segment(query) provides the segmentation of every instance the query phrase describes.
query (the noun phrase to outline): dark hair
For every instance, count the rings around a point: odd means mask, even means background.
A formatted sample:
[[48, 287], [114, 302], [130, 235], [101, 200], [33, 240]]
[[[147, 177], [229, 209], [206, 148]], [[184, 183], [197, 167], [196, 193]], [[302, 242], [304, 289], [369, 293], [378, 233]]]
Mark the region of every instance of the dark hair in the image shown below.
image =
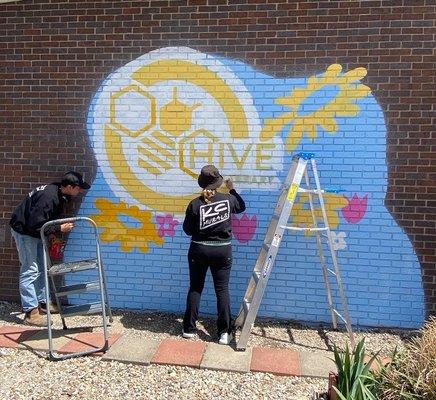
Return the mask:
[[206, 203], [210, 203], [211, 202], [211, 198], [216, 194], [216, 190], [214, 189], [203, 189], [202, 193], [201, 191], [201, 196], [203, 197]]
[[90, 185], [86, 182], [84, 181], [82, 176], [80, 173], [73, 171], [69, 171], [62, 177], [61, 184], [64, 187], [70, 185], [73, 187], [79, 186], [81, 188], [86, 190], [90, 188]]

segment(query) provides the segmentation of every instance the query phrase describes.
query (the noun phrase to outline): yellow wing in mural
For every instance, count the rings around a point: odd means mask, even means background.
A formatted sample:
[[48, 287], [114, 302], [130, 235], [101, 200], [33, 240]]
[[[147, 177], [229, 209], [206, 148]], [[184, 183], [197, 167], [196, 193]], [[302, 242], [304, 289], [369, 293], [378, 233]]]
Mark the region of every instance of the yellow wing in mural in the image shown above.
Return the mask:
[[[103, 229], [100, 237], [103, 242], [110, 242], [119, 241], [121, 250], [127, 252], [131, 251], [135, 248], [145, 253], [148, 252], [148, 242], [153, 242], [158, 245], [163, 245], [163, 239], [159, 237], [155, 226], [151, 220], [152, 216], [152, 212], [140, 210], [137, 206], [128, 206], [123, 201], [117, 204], [103, 198], [99, 198], [95, 200], [95, 206], [101, 213], [90, 217], [95, 221], [97, 225]], [[121, 220], [123, 217], [132, 219], [137, 226], [130, 226]]]
[[[365, 97], [371, 92], [370, 88], [358, 82], [367, 75], [366, 68], [357, 68], [340, 75], [342, 68], [340, 64], [333, 64], [328, 67], [325, 73], [320, 76], [310, 76], [305, 87], [295, 88], [288, 96], [278, 97], [275, 102], [291, 110], [276, 118], [266, 119], [261, 135], [261, 140], [265, 141], [280, 133], [286, 125], [290, 125], [286, 141], [286, 150], [290, 152], [294, 150], [306, 133], [311, 139], [316, 139], [318, 126], [329, 133], [336, 133], [338, 128], [335, 118], [356, 116], [360, 112], [360, 107], [353, 103], [356, 99]], [[303, 115], [299, 109], [303, 102], [318, 91], [327, 86], [335, 86], [337, 91], [336, 95], [314, 111]]]

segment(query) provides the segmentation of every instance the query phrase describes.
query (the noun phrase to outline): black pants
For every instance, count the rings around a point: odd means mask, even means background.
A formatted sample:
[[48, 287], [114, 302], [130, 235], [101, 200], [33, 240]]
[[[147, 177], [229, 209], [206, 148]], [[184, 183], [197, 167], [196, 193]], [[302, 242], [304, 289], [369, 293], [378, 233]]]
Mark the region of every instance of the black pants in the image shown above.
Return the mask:
[[218, 336], [225, 332], [231, 333], [230, 299], [228, 286], [232, 261], [232, 249], [231, 245], [219, 246], [209, 246], [195, 243], [191, 243], [188, 255], [190, 278], [190, 286], [187, 298], [187, 304], [183, 322], [183, 330], [186, 332], [195, 332], [201, 295], [204, 287], [205, 279], [208, 268], [210, 267], [213, 279], [215, 291], [217, 299], [217, 310], [218, 314], [217, 323]]

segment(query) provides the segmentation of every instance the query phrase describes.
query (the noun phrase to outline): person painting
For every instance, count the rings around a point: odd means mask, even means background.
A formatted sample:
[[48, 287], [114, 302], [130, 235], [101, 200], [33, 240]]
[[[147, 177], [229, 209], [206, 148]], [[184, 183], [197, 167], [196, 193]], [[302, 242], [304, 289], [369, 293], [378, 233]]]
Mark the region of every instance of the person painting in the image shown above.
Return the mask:
[[198, 180], [198, 184], [203, 190], [200, 196], [191, 201], [187, 207], [183, 227], [184, 232], [192, 238], [188, 254], [190, 285], [187, 297], [187, 303], [183, 323], [182, 337], [187, 338], [195, 337], [199, 305], [207, 271], [210, 266], [217, 300], [217, 330], [220, 344], [228, 344], [232, 341], [229, 287], [229, 280], [232, 263], [232, 252], [231, 239], [232, 235], [231, 214], [245, 212], [245, 202], [235, 190], [230, 179], [225, 180], [225, 185], [230, 193], [220, 193], [216, 191], [223, 183], [223, 178], [216, 167], [212, 165], [206, 165], [201, 170]]
[[[90, 185], [83, 180], [82, 175], [71, 170], [63, 176], [60, 183], [54, 183], [37, 187], [14, 209], [10, 220], [11, 232], [17, 248], [20, 263], [19, 286], [22, 308], [25, 313], [24, 323], [37, 326], [45, 326], [47, 322], [42, 310], [45, 300], [45, 288], [43, 270], [44, 266], [42, 242], [40, 236], [40, 229], [47, 222], [61, 217], [64, 207], [69, 199], [90, 188]], [[65, 223], [58, 226], [54, 226], [47, 230], [46, 234], [60, 232], [65, 233], [69, 232], [74, 228], [74, 223]]]

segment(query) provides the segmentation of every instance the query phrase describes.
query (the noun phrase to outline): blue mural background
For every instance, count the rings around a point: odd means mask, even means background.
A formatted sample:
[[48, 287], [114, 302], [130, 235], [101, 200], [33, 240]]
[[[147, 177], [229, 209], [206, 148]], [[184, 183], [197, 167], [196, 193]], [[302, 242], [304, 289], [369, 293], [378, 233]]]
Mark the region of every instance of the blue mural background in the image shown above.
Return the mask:
[[[362, 219], [356, 223], [348, 223], [341, 213], [335, 232], [345, 232], [346, 248], [337, 251], [338, 260], [347, 296], [352, 324], [361, 326], [420, 327], [424, 318], [424, 304], [420, 265], [408, 238], [384, 206], [387, 180], [386, 151], [386, 128], [382, 110], [371, 94], [355, 102], [361, 109], [356, 117], [335, 117], [338, 126], [337, 133], [327, 133], [318, 127], [316, 140], [304, 137], [293, 152], [315, 152], [322, 186], [340, 188], [349, 199], [356, 193], [361, 198], [367, 194], [367, 207]], [[119, 242], [102, 243], [102, 254], [107, 277], [110, 301], [113, 307], [143, 310], [160, 310], [180, 313], [184, 311], [186, 295], [189, 283], [186, 257], [189, 241], [177, 224], [174, 237], [165, 237], [163, 247], [151, 244], [147, 253], [134, 249], [130, 252], [121, 252]], [[288, 233], [284, 238], [259, 312], [260, 316], [280, 317], [310, 322], [330, 322], [328, 306], [314, 237]], [[237, 313], [260, 248], [280, 190], [261, 190], [249, 189], [241, 192], [247, 206], [246, 214], [257, 217], [257, 228], [253, 238], [244, 244], [234, 240], [234, 261], [230, 283], [233, 313]], [[277, 97], [288, 95], [294, 88], [307, 86], [308, 77], [278, 79], [258, 71], [246, 64], [220, 57], [219, 61], [233, 71], [244, 84], [252, 96], [255, 107], [262, 121], [280, 115], [285, 109], [274, 102]], [[119, 200], [105, 179], [99, 165], [93, 184], [82, 204], [79, 215], [88, 216], [98, 214], [94, 201], [99, 198], [105, 198], [115, 202]], [[79, 226], [71, 233], [65, 254], [66, 260], [93, 257], [92, 235], [86, 227]], [[314, 93], [301, 104], [299, 112], [303, 115], [320, 107], [338, 94], [334, 87], [327, 87], [322, 91]], [[201, 313], [215, 314], [216, 302], [210, 274], [201, 301]], [[291, 154], [286, 153], [283, 159], [279, 157], [272, 159], [272, 165], [280, 171], [279, 178], [283, 180], [291, 161]], [[94, 107], [102, 91], [98, 90], [91, 102], [88, 117], [88, 129], [91, 136]], [[91, 299], [90, 295], [71, 298], [75, 303]], [[73, 282], [82, 279], [83, 275], [72, 276]], [[100, 89], [111, 83], [105, 80]], [[175, 219], [182, 221], [184, 217], [175, 215]], [[281, 134], [284, 139], [287, 131], [286, 127]]]

